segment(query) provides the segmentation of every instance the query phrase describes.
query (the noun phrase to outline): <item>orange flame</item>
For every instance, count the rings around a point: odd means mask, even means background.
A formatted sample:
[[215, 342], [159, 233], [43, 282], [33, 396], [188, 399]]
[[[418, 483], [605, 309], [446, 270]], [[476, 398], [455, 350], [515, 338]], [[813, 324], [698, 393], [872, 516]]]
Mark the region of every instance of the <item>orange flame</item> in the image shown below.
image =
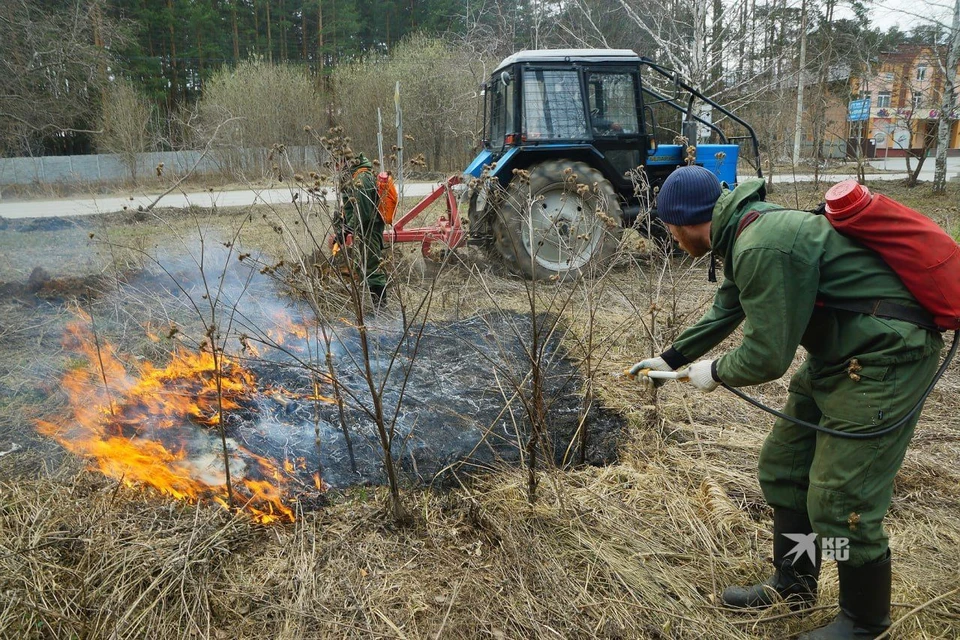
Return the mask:
[[[75, 367], [65, 374], [62, 383], [69, 396], [73, 415], [61, 423], [38, 421], [38, 431], [59, 441], [66, 449], [89, 459], [92, 467], [129, 485], [146, 485], [175, 498], [193, 501], [208, 498], [227, 508], [228, 502], [223, 452], [218, 429], [223, 412], [241, 407], [241, 402], [253, 392], [256, 381], [253, 374], [222, 354], [218, 363], [211, 352], [193, 353], [177, 349], [167, 367], [160, 368], [150, 363], [139, 364], [132, 375], [116, 353], [114, 347], [93, 334], [85, 322], [69, 323], [64, 340], [66, 347], [81, 352], [88, 365]], [[293, 522], [294, 513], [285, 503], [285, 490], [295, 465], [285, 460], [283, 471], [275, 464], [235, 443], [228, 446], [235, 507], [251, 514], [259, 523]], [[208, 429], [189, 428], [191, 423]]]
[[276, 327], [268, 329], [265, 333], [267, 337], [274, 344], [282, 347], [291, 336], [303, 340], [309, 339], [309, 333], [307, 327], [294, 321], [286, 312], [281, 311], [273, 314], [272, 321]]

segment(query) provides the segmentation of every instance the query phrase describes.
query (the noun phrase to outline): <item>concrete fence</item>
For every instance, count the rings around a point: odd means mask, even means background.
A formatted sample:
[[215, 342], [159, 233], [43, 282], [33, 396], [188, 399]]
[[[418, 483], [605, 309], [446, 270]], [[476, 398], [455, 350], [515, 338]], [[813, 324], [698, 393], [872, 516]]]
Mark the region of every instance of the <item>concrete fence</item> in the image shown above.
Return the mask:
[[[166, 152], [153, 152], [136, 154], [136, 167], [131, 167], [126, 156], [115, 154], [101, 154], [64, 156], [0, 158], [0, 186], [39, 184], [72, 184], [96, 182], [111, 182], [129, 180], [135, 175], [138, 180], [155, 176], [156, 169], [162, 162], [165, 175], [183, 175], [196, 165], [195, 174], [230, 174], [237, 178], [257, 179], [272, 172], [272, 167], [275, 163], [287, 174], [288, 168], [276, 158], [270, 161], [270, 149], [252, 149], [220, 148], [211, 150], [204, 157], [202, 151], [193, 150]], [[320, 149], [316, 147], [287, 147], [286, 155], [295, 170], [310, 170], [319, 166]]]

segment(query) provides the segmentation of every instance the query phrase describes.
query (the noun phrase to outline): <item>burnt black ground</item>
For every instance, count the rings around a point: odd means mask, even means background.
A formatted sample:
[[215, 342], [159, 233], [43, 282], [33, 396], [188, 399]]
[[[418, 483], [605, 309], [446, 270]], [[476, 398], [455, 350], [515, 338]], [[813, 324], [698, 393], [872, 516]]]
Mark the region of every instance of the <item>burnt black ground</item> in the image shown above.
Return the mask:
[[[416, 484], [452, 481], [456, 476], [519, 462], [531, 429], [524, 403], [516, 394], [531, 395], [523, 330], [529, 331], [530, 320], [518, 314], [491, 314], [445, 325], [427, 324], [418, 344], [415, 331], [409, 331], [394, 360], [391, 353], [403, 337], [399, 330], [381, 326], [371, 331], [373, 347], [372, 371], [378, 383], [386, 377], [383, 398], [386, 427], [394, 426], [393, 452], [408, 483]], [[338, 379], [345, 388], [346, 403], [345, 422], [352, 438], [357, 470], [352, 472], [337, 405], [306, 400], [280, 401], [263, 394], [231, 425], [231, 435], [253, 452], [273, 458], [302, 460], [307, 471], [322, 468], [323, 479], [334, 487], [384, 482], [381, 446], [376, 423], [366, 411], [373, 411], [357, 332], [353, 328], [340, 330], [333, 348]], [[554, 338], [543, 350], [543, 393], [549, 437], [547, 445], [555, 464], [576, 460], [576, 446], [568, 449], [581, 416], [583, 379]], [[588, 418], [589, 435], [586, 461], [593, 465], [613, 462], [624, 423], [621, 416], [595, 407]], [[262, 385], [280, 385], [294, 396], [309, 396], [311, 388], [310, 372], [282, 358], [275, 362], [261, 361], [249, 365]], [[321, 452], [316, 451], [314, 432], [316, 415], [321, 436]], [[333, 397], [332, 386], [326, 385], [320, 392]]]

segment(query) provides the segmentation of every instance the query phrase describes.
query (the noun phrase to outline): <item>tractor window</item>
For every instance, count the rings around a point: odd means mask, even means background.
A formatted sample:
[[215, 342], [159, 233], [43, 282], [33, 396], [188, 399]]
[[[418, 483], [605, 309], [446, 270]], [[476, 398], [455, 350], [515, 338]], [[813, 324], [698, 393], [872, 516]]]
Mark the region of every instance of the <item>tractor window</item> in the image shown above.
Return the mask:
[[639, 131], [638, 126], [634, 75], [630, 73], [590, 73], [588, 81], [588, 93], [592, 127], [596, 136], [636, 135]]
[[506, 122], [505, 103], [505, 87], [498, 81], [494, 80], [488, 90], [489, 110], [489, 134], [488, 139], [492, 149], [502, 149], [504, 142]]
[[488, 140], [492, 149], [499, 150], [504, 146], [506, 134], [514, 133], [514, 86], [513, 82], [505, 83], [496, 78], [491, 84], [488, 90], [489, 96], [489, 135]]
[[536, 70], [526, 69], [523, 74], [523, 130], [528, 140], [561, 139], [585, 139], [589, 137], [587, 133], [585, 112], [578, 74], [575, 70]]

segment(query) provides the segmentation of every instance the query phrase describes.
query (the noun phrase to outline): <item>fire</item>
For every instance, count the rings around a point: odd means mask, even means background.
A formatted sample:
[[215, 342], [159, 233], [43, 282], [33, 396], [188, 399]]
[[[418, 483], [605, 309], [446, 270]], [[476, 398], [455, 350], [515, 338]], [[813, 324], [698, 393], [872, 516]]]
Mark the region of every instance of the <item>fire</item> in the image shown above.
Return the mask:
[[[113, 346], [91, 331], [89, 323], [81, 320], [69, 324], [64, 340], [66, 347], [82, 354], [86, 362], [69, 370], [61, 381], [71, 404], [70, 416], [61, 422], [38, 421], [38, 431], [59, 441], [68, 450], [89, 460], [93, 468], [130, 486], [148, 486], [173, 497], [190, 501], [209, 499], [229, 507], [221, 427], [225, 412], [239, 410], [256, 390], [256, 376], [228, 357], [220, 356], [218, 363], [210, 351], [195, 353], [180, 348], [172, 354], [171, 362], [162, 368], [151, 363], [127, 364], [119, 357]], [[227, 438], [234, 507], [249, 513], [261, 523], [293, 521], [294, 515], [285, 498], [298, 465], [288, 461], [278, 465]], [[320, 488], [323, 483], [306, 481]]]
[[294, 321], [286, 312], [281, 311], [274, 313], [272, 320], [275, 327], [266, 330], [266, 335], [271, 344], [278, 346], [283, 346], [291, 337], [295, 337], [301, 342], [309, 339], [309, 333], [307, 327]]

